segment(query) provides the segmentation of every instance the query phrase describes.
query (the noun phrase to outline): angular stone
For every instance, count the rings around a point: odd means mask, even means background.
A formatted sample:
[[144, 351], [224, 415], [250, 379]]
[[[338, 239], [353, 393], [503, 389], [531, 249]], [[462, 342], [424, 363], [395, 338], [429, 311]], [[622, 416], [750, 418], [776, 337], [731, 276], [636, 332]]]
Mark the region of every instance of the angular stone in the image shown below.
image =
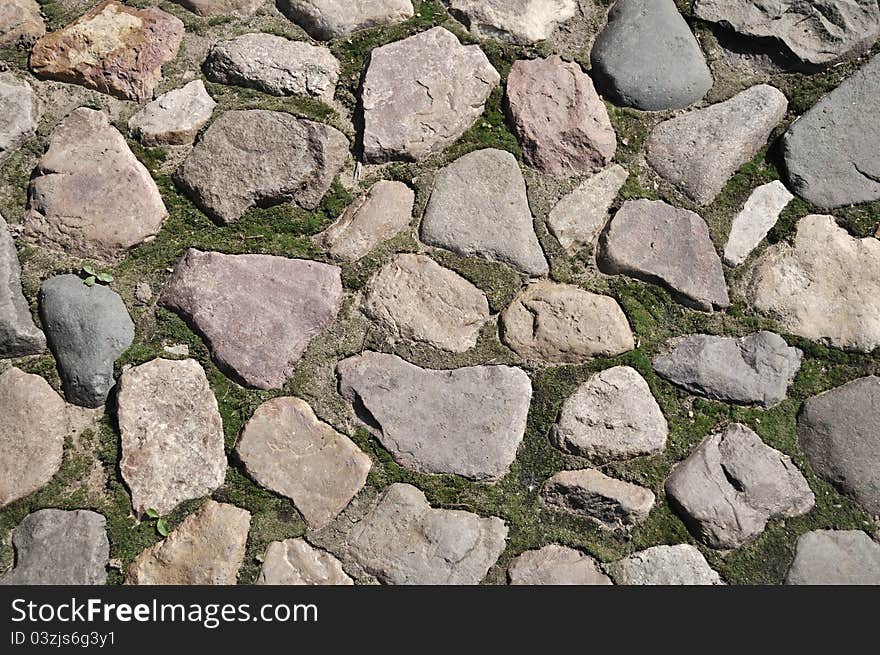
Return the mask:
[[605, 566], [617, 585], [724, 585], [718, 573], [711, 568], [700, 551], [694, 546], [686, 544], [655, 546], [635, 553], [619, 561]]
[[256, 584], [265, 585], [354, 585], [353, 580], [344, 572], [341, 562], [331, 554], [314, 548], [301, 538], [273, 542], [269, 544]]
[[249, 16], [255, 13], [259, 8], [265, 4], [265, 0], [170, 0], [192, 12], [204, 17], [212, 17], [229, 15], [240, 16]]
[[561, 199], [550, 212], [547, 219], [547, 226], [566, 252], [570, 254], [586, 245], [594, 243], [604, 228], [609, 218], [609, 210], [629, 175], [628, 171], [615, 163], [587, 179], [573, 191]]
[[363, 152], [365, 161], [375, 163], [397, 160], [420, 161], [450, 145], [472, 126], [483, 112], [485, 104], [495, 86], [499, 85], [500, 77], [478, 45], [463, 46], [452, 33], [441, 27], [435, 28], [375, 49], [371, 53], [362, 88], [362, 101], [364, 116]]
[[733, 266], [742, 264], [767, 235], [776, 223], [781, 213], [794, 197], [779, 179], [754, 189], [741, 211], [734, 219], [723, 254], [725, 262]]
[[803, 354], [799, 349], [788, 346], [783, 338], [772, 332], [762, 331], [742, 338], [705, 335], [690, 335], [673, 341], [671, 352], [655, 356], [652, 367], [660, 376], [693, 393], [720, 401], [744, 405], [761, 404], [767, 409], [785, 400], [788, 387], [799, 370]]
[[682, 108], [699, 101], [713, 85], [712, 75], [697, 41], [679, 12], [673, 0], [617, 0], [608, 15], [608, 23], [596, 39], [591, 54], [592, 74], [600, 91], [618, 104], [651, 111]]
[[181, 502], [207, 495], [224, 483], [227, 466], [222, 421], [215, 398], [202, 367], [193, 359], [177, 360], [156, 359], [125, 371], [119, 381], [117, 399], [122, 455], [119, 469], [131, 493], [134, 510], [140, 515], [150, 508], [166, 515]]
[[102, 585], [106, 583], [109, 548], [105, 517], [95, 512], [84, 510], [67, 511], [56, 509], [43, 509], [28, 515], [12, 532], [12, 540], [16, 553], [16, 566], [0, 578], [0, 585]]
[[328, 48], [290, 40], [283, 37], [265, 33], [248, 33], [230, 40], [217, 42], [211, 49], [202, 68], [209, 80], [220, 83], [251, 87], [277, 96], [300, 95], [318, 98], [326, 102], [332, 102], [339, 75], [339, 63]]
[[789, 457], [763, 443], [758, 435], [744, 425], [733, 423], [724, 431], [706, 437], [687, 459], [674, 466], [665, 484], [668, 499], [679, 512], [694, 535], [708, 546], [718, 549], [733, 549], [745, 545], [762, 533], [770, 517], [793, 517], [805, 514], [814, 506], [815, 498], [806, 481]]
[[236, 447], [236, 452], [247, 472], [259, 485], [292, 499], [310, 527], [316, 530], [325, 527], [344, 509], [365, 484], [372, 461], [348, 438], [317, 418], [309, 405], [298, 398], [284, 397], [268, 401], [259, 407], [248, 422]]
[[354, 526], [349, 536], [347, 548], [353, 558], [362, 568], [385, 584], [452, 585], [475, 585], [480, 582], [505, 548], [508, 527], [497, 517], [484, 518], [466, 511], [431, 508], [423, 493], [411, 485], [396, 483], [387, 488], [372, 511]]
[[571, 513], [594, 519], [607, 528], [613, 529], [626, 527], [643, 522], [648, 516], [655, 502], [655, 496], [652, 490], [609, 477], [594, 469], [568, 470], [558, 473], [545, 482], [541, 492], [542, 501]]
[[65, 438], [70, 430], [64, 402], [45, 380], [39, 376], [25, 373], [16, 368], [10, 368], [0, 376], [0, 508], [28, 495], [48, 484], [61, 465]]
[[664, 202], [640, 199], [625, 202], [612, 220], [604, 239], [604, 246], [600, 263], [603, 271], [612, 274], [622, 274], [651, 283], [657, 283], [669, 289], [678, 302], [702, 311], [728, 307], [730, 303], [722, 265], [711, 239], [705, 221], [696, 213], [669, 205]]
[[805, 114], [791, 125], [783, 140], [783, 153], [789, 186], [798, 195], [819, 207], [830, 208], [880, 200], [880, 138], [874, 118], [880, 113], [880, 56], [875, 55], [862, 67], [830, 93], [822, 98]]
[[858, 502], [875, 515], [880, 514], [880, 434], [877, 429], [880, 419], [880, 378], [872, 376], [858, 379], [809, 399], [804, 404], [797, 425], [798, 440], [815, 472], [827, 479], [843, 492], [855, 497]]
[[400, 254], [379, 271], [368, 283], [363, 303], [363, 310], [366, 315], [395, 337], [424, 343], [450, 352], [464, 352], [475, 346], [481, 328], [490, 318], [488, 300], [483, 292], [456, 273], [441, 266], [428, 256], [416, 254]]
[[860, 239], [851, 237], [845, 229], [839, 227], [832, 216], [811, 215], [800, 220], [793, 245], [781, 242], [769, 247], [757, 261], [746, 287], [746, 293], [755, 308], [773, 317], [786, 331], [808, 339], [825, 342], [840, 348], [869, 352], [880, 345], [880, 241], [872, 237]]
[[712, 202], [739, 168], [751, 160], [766, 143], [771, 132], [786, 115], [787, 99], [777, 88], [762, 84], [750, 88], [723, 102], [689, 112], [661, 123], [653, 130], [646, 143], [647, 160], [660, 175], [697, 204], [706, 205]]
[[106, 0], [68, 25], [41, 38], [30, 52], [30, 67], [39, 77], [77, 84], [124, 99], [142, 102], [152, 99], [154, 89], [162, 79], [161, 66], [175, 59], [186, 28], [181, 20], [155, 7], [140, 9], [128, 7], [114, 0]]
[[400, 182], [382, 180], [376, 183], [362, 196], [356, 202], [349, 206], [338, 220], [325, 230], [313, 237], [314, 242], [320, 247], [328, 250], [330, 255], [339, 260], [353, 262], [365, 256], [380, 243], [393, 237], [408, 227], [412, 219], [415, 194], [409, 187]]
[[502, 338], [505, 344], [525, 359], [561, 363], [583, 363], [595, 357], [610, 357], [632, 350], [636, 345], [624, 312], [613, 298], [592, 293], [575, 286], [547, 281], [539, 281], [530, 285], [518, 295], [502, 315]]
[[551, 440], [556, 447], [570, 454], [607, 460], [623, 459], [655, 453], [665, 449], [668, 433], [668, 424], [647, 383], [637, 371], [627, 366], [616, 366], [596, 374], [580, 386], [563, 404], [556, 424], [551, 433]]
[[477, 256], [507, 264], [519, 271], [532, 275], [546, 275], [549, 268], [535, 232], [524, 179], [516, 159], [511, 153], [494, 149], [482, 149], [465, 155], [443, 169], [438, 174], [421, 226], [421, 238], [426, 244], [445, 248], [464, 256]]
[[513, 461], [524, 434], [531, 397], [531, 382], [523, 370], [504, 366], [479, 366], [448, 370], [429, 370], [420, 368], [395, 356], [368, 351], [339, 362], [340, 391], [354, 406], [359, 418], [391, 453], [400, 465], [425, 473], [452, 473], [478, 480], [496, 480], [504, 475]]
[[238, 571], [243, 563], [251, 516], [249, 512], [233, 505], [208, 500], [199, 510], [189, 516], [162, 541], [138, 555], [130, 566], [125, 584], [146, 585], [236, 585]]
[[281, 388], [291, 375], [311, 340], [334, 322], [341, 304], [342, 286], [340, 268], [318, 262], [255, 254], [231, 255], [189, 249], [176, 267], [175, 272], [158, 303], [180, 314], [205, 339], [218, 366], [242, 384], [263, 389]]
[[45, 24], [41, 15], [41, 8], [36, 0], [5, 0], [0, 7], [0, 46], [15, 46], [22, 40], [41, 37], [46, 31]]
[[609, 163], [615, 155], [617, 145], [616, 136], [604, 104], [595, 91], [592, 80], [583, 72], [577, 63], [564, 62], [557, 54], [545, 59], [519, 60], [514, 63], [507, 82], [507, 99], [515, 130], [523, 147], [524, 160], [530, 165], [548, 174], [578, 173], [594, 171]]
[[526, 45], [548, 39], [558, 25], [574, 17], [579, 9], [576, 0], [452, 0], [448, 3], [450, 13], [459, 20], [476, 36], [486, 39], [499, 39], [521, 45]]
[[404, 21], [414, 16], [414, 9], [410, 0], [278, 0], [277, 6], [288, 18], [301, 26], [315, 39], [327, 40], [348, 35], [356, 31], [388, 25]]
[[20, 263], [15, 245], [5, 220], [0, 214], [0, 358], [18, 357], [42, 353], [46, 347], [46, 340], [41, 330], [34, 324], [29, 305], [22, 292]]
[[556, 544], [551, 544], [537, 550], [526, 551], [512, 560], [508, 568], [508, 576], [511, 585], [612, 585], [611, 580], [602, 572], [594, 558], [579, 551]]
[[880, 10], [875, 0], [780, 0], [770, 3], [759, 0], [696, 0], [693, 13], [700, 19], [720, 24], [756, 41], [772, 39], [789, 55], [808, 67], [826, 66], [866, 51], [880, 36]]
[[6, 155], [18, 148], [36, 129], [40, 116], [36, 96], [30, 84], [8, 72], [0, 72], [0, 161]]
[[880, 545], [863, 532], [858, 530], [816, 530], [803, 535], [798, 539], [795, 557], [788, 572], [785, 583], [789, 585], [880, 585]]
[[347, 158], [349, 144], [347, 138], [333, 127], [280, 112], [262, 110], [226, 111], [213, 122], [175, 175], [175, 180], [211, 218], [225, 224], [233, 223], [252, 207], [277, 205], [286, 202], [293, 202], [310, 211], [317, 208]]
[[122, 259], [129, 250], [156, 235], [168, 214], [156, 184], [145, 166], [139, 162], [129, 148], [124, 138], [110, 123], [106, 113], [82, 107], [72, 112], [53, 132], [48, 149], [39, 162], [30, 183], [28, 195], [28, 211], [22, 221], [26, 238], [38, 245], [74, 256], [114, 262]]
[[201, 80], [195, 80], [182, 87], [164, 94], [138, 112], [130, 119], [128, 124], [131, 135], [139, 140], [146, 146], [153, 147], [168, 145], [185, 145], [193, 142], [199, 130], [210, 120], [216, 103], [210, 96]]

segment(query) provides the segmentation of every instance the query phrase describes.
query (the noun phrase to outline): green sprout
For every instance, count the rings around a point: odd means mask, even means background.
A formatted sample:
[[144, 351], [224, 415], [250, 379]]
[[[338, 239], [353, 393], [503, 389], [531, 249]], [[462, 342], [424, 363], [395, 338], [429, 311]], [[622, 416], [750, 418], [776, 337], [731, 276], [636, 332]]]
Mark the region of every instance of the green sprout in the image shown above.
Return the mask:
[[85, 276], [84, 283], [90, 287], [94, 286], [97, 281], [104, 284], [108, 284], [114, 280], [113, 276], [109, 273], [96, 271], [94, 267], [88, 263], [82, 266], [82, 272]]
[[153, 519], [157, 519], [156, 524], [156, 529], [159, 535], [163, 537], [167, 537], [169, 533], [169, 529], [165, 518], [161, 517], [157, 510], [148, 507], [145, 512], [147, 517]]

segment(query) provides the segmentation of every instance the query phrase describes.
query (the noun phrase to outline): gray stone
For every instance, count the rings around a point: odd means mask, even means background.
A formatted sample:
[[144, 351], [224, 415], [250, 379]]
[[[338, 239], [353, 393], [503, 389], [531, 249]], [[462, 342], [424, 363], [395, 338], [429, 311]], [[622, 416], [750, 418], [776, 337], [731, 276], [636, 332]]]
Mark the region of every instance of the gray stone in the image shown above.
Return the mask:
[[594, 469], [568, 470], [558, 473], [545, 482], [541, 492], [541, 499], [549, 505], [560, 508], [568, 512], [596, 520], [602, 526], [612, 529], [627, 527], [640, 523], [647, 519], [655, 501], [655, 495], [651, 490], [609, 477]]
[[880, 545], [863, 532], [858, 530], [816, 530], [803, 535], [798, 539], [795, 557], [788, 572], [785, 583], [789, 585], [880, 585]]
[[216, 102], [208, 95], [203, 82], [199, 79], [162, 95], [142, 109], [130, 119], [128, 124], [131, 135], [147, 146], [154, 147], [168, 145], [185, 145], [193, 142], [198, 132], [211, 118]]
[[449, 12], [459, 20], [476, 36], [487, 39], [499, 39], [521, 45], [526, 45], [548, 39], [558, 25], [574, 17], [579, 9], [576, 0], [449, 0]]
[[725, 262], [733, 266], [741, 265], [766, 236], [776, 223], [781, 213], [794, 197], [779, 179], [760, 186], [752, 192], [741, 211], [734, 218], [723, 255]]
[[702, 109], [697, 109], [663, 122], [654, 128], [646, 143], [647, 160], [660, 175], [693, 201], [701, 205], [712, 203], [739, 167], [752, 160], [766, 142], [771, 132], [786, 115], [787, 99], [777, 88], [762, 84], [747, 89], [727, 100]]
[[450, 145], [472, 126], [483, 112], [485, 103], [501, 78], [478, 45], [463, 46], [452, 33], [441, 27], [435, 28], [375, 49], [371, 53], [362, 88], [362, 101], [364, 118], [363, 155], [366, 161], [376, 163], [395, 160], [420, 161]]
[[192, 12], [204, 17], [213, 17], [229, 15], [240, 16], [249, 16], [255, 13], [267, 0], [170, 0], [173, 2], [187, 9]]
[[874, 515], [880, 514], [880, 433], [877, 428], [880, 423], [880, 378], [871, 376], [858, 379], [809, 399], [804, 404], [797, 425], [798, 440], [815, 472], [827, 479], [843, 492], [852, 496]]
[[319, 262], [255, 254], [233, 255], [189, 249], [176, 267], [174, 274], [159, 299], [159, 303], [181, 315], [207, 342], [214, 360], [222, 370], [244, 385], [265, 389], [281, 388], [293, 372], [311, 340], [333, 323], [341, 306], [342, 286], [340, 268]]
[[287, 113], [262, 110], [227, 111], [212, 123], [175, 175], [175, 180], [211, 218], [225, 224], [233, 223], [252, 207], [294, 202], [308, 211], [317, 208], [348, 156], [349, 143], [346, 137], [335, 128], [309, 120], [297, 118]]
[[711, 568], [700, 551], [695, 547], [688, 544], [655, 546], [635, 553], [606, 567], [617, 585], [724, 585], [718, 573]]
[[527, 198], [525, 181], [516, 159], [511, 153], [494, 149], [476, 150], [460, 158], [439, 172], [421, 225], [421, 238], [426, 244], [446, 248], [464, 256], [477, 256], [505, 263], [517, 270], [532, 275], [544, 275], [550, 270], [534, 230], [533, 219]]
[[678, 302], [703, 311], [727, 307], [730, 303], [721, 262], [712, 242], [705, 221], [696, 213], [669, 205], [664, 202], [639, 199], [625, 202], [612, 220], [605, 235], [600, 264], [602, 271], [613, 274], [622, 274], [651, 283], [658, 283], [671, 290]]
[[8, 72], [0, 72], [0, 161], [6, 155], [18, 148], [36, 129], [40, 116], [36, 95], [28, 82], [20, 79]]
[[551, 433], [551, 440], [555, 446], [570, 454], [607, 460], [629, 458], [656, 453], [665, 448], [668, 434], [668, 424], [647, 383], [637, 371], [627, 366], [616, 366], [596, 374], [578, 387], [574, 394], [564, 401], [556, 425]]
[[48, 279], [42, 284], [39, 295], [40, 315], [49, 346], [58, 364], [65, 396], [68, 402], [85, 407], [94, 408], [103, 405], [114, 384], [114, 363], [133, 342], [135, 334], [134, 325], [120, 296], [109, 288], [100, 284], [89, 287], [77, 275], [62, 275]]
[[248, 422], [236, 447], [236, 453], [248, 473], [259, 485], [292, 499], [310, 527], [316, 530], [325, 527], [341, 512], [364, 485], [371, 466], [371, 460], [349, 439], [318, 419], [309, 405], [297, 397], [274, 398], [259, 406]]
[[43, 509], [28, 515], [12, 532], [12, 540], [16, 553], [16, 566], [0, 578], [0, 585], [102, 585], [106, 583], [109, 548], [105, 517], [95, 512], [84, 510], [67, 511], [56, 509]]
[[339, 560], [329, 553], [316, 549], [300, 538], [276, 541], [269, 544], [256, 584], [265, 585], [354, 585], [353, 579], [345, 573]]
[[193, 359], [177, 360], [156, 359], [129, 369], [120, 378], [117, 395], [119, 428], [121, 435], [121, 449], [120, 472], [130, 491], [135, 512], [141, 515], [151, 508], [164, 515], [174, 509], [179, 503], [209, 494], [224, 483], [227, 463], [224, 448], [224, 433], [216, 399], [201, 366]]
[[5, 358], [38, 354], [45, 350], [46, 340], [40, 329], [34, 324], [29, 305], [22, 292], [20, 263], [15, 245], [5, 220], [0, 214], [0, 357]]
[[687, 459], [674, 466], [665, 484], [667, 497], [696, 537], [710, 547], [718, 549], [734, 549], [749, 543], [763, 532], [771, 517], [792, 517], [804, 515], [814, 507], [815, 498], [806, 481], [789, 457], [763, 443], [758, 435], [744, 425], [733, 423], [724, 431], [706, 437]]
[[556, 544], [551, 544], [537, 550], [526, 551], [512, 560], [508, 568], [508, 576], [511, 585], [611, 585], [611, 581], [600, 569], [595, 559], [588, 555], [576, 550]]
[[428, 256], [416, 254], [399, 254], [368, 282], [363, 302], [363, 312], [394, 337], [420, 342], [451, 352], [465, 352], [476, 345], [480, 330], [490, 317], [488, 300], [483, 292], [455, 272], [441, 266]]
[[832, 216], [809, 215], [799, 221], [793, 245], [781, 242], [769, 247], [756, 262], [750, 277], [746, 279], [746, 295], [756, 309], [773, 317], [786, 331], [811, 340], [824, 342], [840, 348], [869, 352], [880, 345], [880, 241], [872, 237], [856, 239], [838, 225]]
[[644, 110], [660, 110], [681, 108], [699, 101], [713, 85], [712, 76], [699, 45], [677, 8], [674, 0], [617, 0], [608, 15], [608, 23], [597, 38], [591, 52], [592, 74], [600, 90], [616, 103]]
[[314, 39], [327, 40], [348, 35], [356, 31], [388, 25], [404, 21], [414, 16], [414, 9], [410, 0], [278, 0], [277, 6], [290, 20], [300, 24]]
[[785, 399], [788, 387], [799, 370], [803, 354], [799, 349], [788, 346], [783, 338], [772, 332], [762, 331], [742, 338], [705, 335], [691, 335], [673, 341], [671, 352], [656, 356], [653, 361], [654, 370], [662, 377], [693, 393], [717, 400], [743, 405], [760, 404], [769, 409]]
[[425, 473], [452, 473], [478, 480], [496, 480], [504, 475], [513, 461], [524, 434], [531, 395], [531, 382], [524, 371], [506, 366], [479, 366], [447, 370], [429, 370], [418, 367], [395, 356], [368, 351], [339, 362], [340, 391], [353, 405], [360, 419], [379, 439], [401, 465]]
[[880, 132], [876, 128], [874, 117], [880, 114], [880, 56], [875, 55], [860, 69], [817, 103], [790, 127], [783, 140], [783, 153], [790, 188], [798, 195], [819, 207], [829, 208], [880, 200]]
[[620, 165], [614, 164], [587, 179], [557, 203], [548, 215], [547, 226], [566, 252], [570, 254], [578, 249], [595, 242], [604, 228], [609, 218], [609, 210], [630, 174]]
[[0, 46], [15, 46], [21, 41], [40, 37], [45, 33], [46, 29], [41, 13], [41, 8], [36, 0], [5, 0], [0, 7]]

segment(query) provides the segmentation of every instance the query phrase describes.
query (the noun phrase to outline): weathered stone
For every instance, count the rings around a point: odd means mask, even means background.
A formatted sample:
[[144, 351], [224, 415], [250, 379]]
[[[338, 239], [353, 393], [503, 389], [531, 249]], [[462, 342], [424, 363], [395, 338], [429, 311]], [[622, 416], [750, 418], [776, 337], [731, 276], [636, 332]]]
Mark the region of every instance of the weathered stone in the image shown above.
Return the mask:
[[661, 123], [653, 130], [646, 143], [647, 160], [659, 174], [692, 200], [701, 205], [711, 204], [740, 166], [752, 160], [760, 149], [765, 145], [770, 134], [785, 116], [787, 108], [787, 99], [777, 88], [762, 84], [750, 88], [725, 101], [675, 117]]
[[441, 170], [437, 177], [421, 226], [421, 238], [427, 244], [448, 249], [465, 256], [477, 255], [493, 261], [503, 262], [522, 272], [532, 275], [545, 275], [549, 268], [534, 230], [533, 219], [527, 198], [525, 181], [516, 159], [511, 153], [494, 149], [483, 149], [467, 154]]
[[426, 343], [434, 347], [454, 352], [463, 352], [475, 346], [481, 328], [490, 318], [488, 300], [483, 292], [455, 272], [441, 266], [428, 256], [416, 254], [400, 254], [379, 271], [368, 283], [363, 303], [364, 313], [395, 337]]
[[591, 52], [592, 74], [600, 91], [616, 103], [644, 110], [660, 110], [681, 108], [699, 101], [713, 85], [712, 76], [699, 45], [677, 8], [674, 0], [617, 0], [608, 15], [608, 23], [597, 38]]
[[43, 378], [23, 372], [16, 368], [10, 368], [0, 376], [0, 507], [31, 494], [47, 484], [61, 466], [64, 440], [70, 429], [66, 413], [65, 403]]
[[333, 323], [340, 308], [342, 293], [340, 268], [318, 262], [255, 254], [231, 255], [189, 249], [177, 265], [174, 275], [160, 297], [160, 304], [180, 314], [208, 343], [213, 358], [224, 371], [245, 385], [263, 389], [280, 388], [291, 375], [311, 340]]
[[869, 62], [818, 102], [789, 128], [783, 139], [783, 152], [789, 185], [796, 194], [817, 206], [829, 208], [880, 200], [880, 132], [876, 128], [874, 117], [880, 114], [880, 56], [875, 55]]
[[700, 551], [694, 546], [686, 544], [655, 546], [635, 553], [619, 561], [605, 566], [617, 585], [724, 585], [718, 573], [711, 568]]
[[750, 542], [762, 532], [771, 517], [793, 517], [805, 514], [814, 506], [815, 498], [806, 481], [789, 457], [763, 443], [758, 435], [744, 425], [733, 423], [723, 432], [706, 437], [688, 458], [675, 466], [666, 482], [667, 498], [680, 513], [695, 536], [712, 548], [721, 549], [737, 548]]
[[574, 190], [560, 200], [550, 212], [547, 219], [547, 224], [550, 231], [569, 254], [582, 247], [594, 243], [604, 228], [609, 218], [609, 210], [630, 174], [622, 166], [614, 164], [585, 180]]
[[449, 12], [464, 24], [472, 33], [481, 38], [500, 39], [522, 45], [526, 45], [548, 39], [558, 25], [574, 17], [579, 9], [576, 0], [449, 0]]
[[595, 559], [579, 551], [556, 544], [551, 544], [537, 550], [526, 551], [512, 560], [508, 568], [508, 576], [511, 585], [611, 585], [611, 580], [600, 569]]
[[798, 539], [795, 557], [789, 570], [785, 582], [789, 585], [880, 585], [880, 545], [863, 532], [858, 530], [816, 530], [803, 535]]
[[473, 125], [482, 113], [487, 99], [501, 78], [478, 45], [463, 46], [452, 33], [440, 26], [372, 50], [362, 87], [362, 101], [364, 116], [363, 155], [366, 161], [376, 163], [396, 160], [419, 161], [451, 144]]
[[754, 249], [759, 245], [776, 223], [782, 211], [794, 197], [779, 179], [754, 189], [740, 213], [734, 218], [723, 256], [725, 261], [732, 266], [737, 266], [743, 263]]
[[278, 7], [288, 18], [301, 26], [315, 39], [327, 40], [348, 35], [356, 31], [393, 24], [404, 21], [414, 16], [414, 9], [410, 0], [278, 0]]
[[874, 0], [780, 0], [770, 3], [759, 0], [696, 0], [693, 13], [700, 19], [721, 24], [744, 36], [765, 42], [768, 38], [776, 42], [785, 53], [808, 67], [825, 66], [864, 52], [880, 37], [880, 9]]
[[558, 363], [583, 363], [595, 357], [611, 357], [635, 348], [634, 339], [625, 315], [615, 299], [586, 291], [576, 286], [545, 281], [538, 281], [528, 286], [502, 314], [502, 338], [507, 345], [523, 358]]
[[247, 472], [258, 484], [284, 496], [291, 498], [309, 526], [314, 529], [325, 527], [341, 512], [364, 485], [371, 466], [371, 460], [348, 438], [317, 418], [309, 405], [298, 398], [284, 397], [268, 401], [259, 407], [248, 422], [236, 447], [236, 452]]
[[105, 528], [107, 519], [100, 514], [85, 510], [66, 511], [57, 509], [43, 509], [28, 515], [12, 532], [12, 540], [16, 553], [16, 566], [0, 578], [0, 585], [102, 585], [106, 583], [107, 568], [109, 557], [109, 543]]
[[120, 296], [109, 288], [99, 284], [88, 287], [79, 276], [67, 274], [50, 278], [42, 284], [39, 295], [40, 315], [48, 343], [58, 365], [66, 400], [71, 403], [85, 407], [94, 408], [103, 405], [114, 383], [114, 363], [133, 342], [135, 334], [134, 325]]
[[494, 517], [483, 518], [467, 511], [432, 509], [421, 491], [411, 485], [396, 483], [387, 488], [373, 510], [352, 528], [346, 547], [358, 565], [385, 584], [454, 585], [474, 585], [480, 582], [505, 548], [508, 529], [501, 519]]
[[46, 347], [46, 340], [40, 329], [34, 324], [29, 305], [22, 292], [20, 264], [16, 248], [5, 221], [0, 214], [0, 358], [17, 357], [41, 353]]
[[788, 387], [799, 370], [803, 354], [799, 349], [788, 346], [784, 339], [773, 332], [763, 331], [741, 338], [706, 335], [691, 335], [673, 341], [671, 352], [655, 356], [652, 367], [660, 376], [693, 393], [717, 400], [743, 405], [760, 404], [767, 408], [774, 406], [785, 399]]
[[46, 29], [41, 13], [41, 8], [36, 0], [5, 0], [0, 7], [0, 46], [14, 46], [23, 40], [41, 37], [45, 33]]
[[125, 371], [119, 381], [117, 397], [122, 454], [120, 472], [130, 490], [135, 511], [141, 515], [148, 509], [154, 509], [160, 514], [167, 514], [181, 502], [209, 494], [224, 482], [227, 467], [222, 421], [215, 398], [202, 367], [193, 359], [177, 360], [155, 359]]
[[339, 362], [340, 392], [353, 404], [360, 419], [379, 439], [400, 465], [426, 473], [453, 473], [477, 480], [496, 480], [505, 474], [513, 461], [524, 434], [531, 395], [531, 382], [521, 369], [504, 366], [479, 366], [448, 370], [429, 370], [420, 368], [394, 356], [369, 351]]
[[409, 187], [400, 182], [382, 180], [373, 185], [369, 190], [347, 209], [339, 219], [324, 231], [314, 236], [314, 240], [317, 245], [328, 250], [332, 257], [345, 261], [355, 261], [365, 256], [380, 243], [391, 238], [408, 227], [412, 219], [415, 194]]
[[211, 49], [202, 68], [209, 80], [216, 82], [251, 87], [277, 96], [300, 95], [318, 98], [326, 102], [332, 102], [339, 75], [339, 63], [328, 48], [291, 40], [267, 33], [248, 33], [230, 40], [217, 42]]
[[556, 425], [551, 433], [551, 440], [555, 446], [570, 454], [603, 459], [621, 459], [656, 453], [665, 448], [668, 434], [668, 424], [647, 383], [637, 371], [627, 366], [616, 366], [596, 374], [584, 383], [563, 403]]
[[153, 147], [168, 145], [184, 145], [192, 143], [198, 132], [210, 119], [216, 104], [207, 92], [202, 80], [194, 80], [183, 87], [164, 94], [138, 112], [130, 119], [128, 124], [131, 135], [139, 140], [146, 146]]
[[294, 202], [305, 209], [314, 210], [320, 203], [347, 158], [349, 143], [344, 135], [332, 127], [285, 113], [262, 110], [227, 111], [213, 122], [175, 175], [175, 180], [211, 218], [225, 224], [234, 222], [252, 207]]
[[789, 332], [808, 339], [825, 342], [840, 348], [869, 352], [880, 345], [880, 242], [872, 237], [860, 239], [851, 237], [845, 229], [839, 227], [832, 216], [811, 215], [799, 220], [793, 246], [783, 242], [770, 246], [757, 261], [745, 291], [755, 308], [772, 316]]
[[212, 17], [229, 15], [242, 16], [249, 16], [255, 13], [264, 4], [266, 0], [170, 0], [192, 12], [204, 17]]
[[611, 162], [616, 152], [616, 136], [604, 104], [595, 91], [592, 80], [583, 72], [577, 63], [564, 62], [557, 54], [545, 59], [519, 60], [514, 63], [507, 82], [507, 98], [514, 126], [523, 148], [524, 159], [530, 165], [548, 174], [578, 173], [594, 171]]
[[126, 580], [126, 584], [145, 585], [236, 585], [238, 571], [244, 560], [246, 543], [250, 525], [250, 512], [232, 505], [209, 500], [198, 510], [189, 516], [162, 541], [138, 555], [130, 566]]
[[106, 0], [68, 25], [41, 38], [31, 51], [30, 65], [35, 74], [44, 78], [77, 84], [122, 98], [142, 102], [152, 99], [154, 89], [161, 80], [161, 66], [176, 57], [185, 29], [181, 20], [155, 7], [140, 9], [126, 6], [114, 0]]
[[29, 83], [8, 72], [0, 72], [0, 161], [6, 155], [18, 148], [36, 129], [40, 116], [36, 96]]
[[880, 378], [872, 376], [858, 379], [809, 399], [805, 403], [798, 420], [797, 430], [799, 443], [817, 474], [826, 478], [842, 491], [852, 496], [873, 514], [880, 514], [880, 433], [877, 428], [880, 423]]
[[39, 161], [28, 191], [28, 211], [23, 220], [24, 235], [38, 245], [74, 256], [109, 261], [118, 261], [131, 249], [157, 234], [168, 214], [156, 184], [145, 166], [139, 162], [129, 148], [124, 138], [110, 123], [106, 113], [86, 108], [79, 108], [70, 114], [54, 131], [47, 151]]
[[353, 580], [345, 573], [339, 560], [329, 553], [316, 549], [301, 538], [273, 542], [269, 544], [256, 584], [265, 585], [354, 585]]
[[604, 246], [600, 262], [603, 271], [612, 274], [622, 274], [651, 283], [658, 283], [670, 289], [678, 302], [703, 311], [727, 307], [730, 303], [721, 262], [712, 242], [705, 221], [696, 213], [669, 205], [664, 202], [640, 199], [625, 202], [612, 220], [604, 238]]
[[572, 513], [594, 519], [605, 527], [613, 529], [625, 527], [640, 523], [647, 518], [654, 504], [655, 496], [651, 490], [609, 477], [594, 469], [561, 471], [545, 482], [541, 492], [542, 499], [545, 503]]

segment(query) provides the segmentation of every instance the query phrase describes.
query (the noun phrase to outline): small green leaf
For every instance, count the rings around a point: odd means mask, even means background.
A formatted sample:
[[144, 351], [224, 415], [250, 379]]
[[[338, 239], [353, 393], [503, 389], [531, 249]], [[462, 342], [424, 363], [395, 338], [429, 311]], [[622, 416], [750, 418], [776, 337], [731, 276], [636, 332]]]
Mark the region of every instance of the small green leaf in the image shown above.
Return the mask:
[[95, 271], [94, 267], [89, 264], [85, 264], [82, 268], [83, 272], [85, 272], [87, 275], [92, 276], [96, 275], [96, 271]]
[[148, 517], [154, 519], [159, 518], [160, 514], [155, 509], [151, 508], [147, 508], [145, 512]]
[[85, 285], [89, 287], [95, 286], [94, 285], [96, 281], [96, 280], [95, 276], [88, 276], [84, 281]]
[[157, 522], [156, 527], [157, 531], [162, 537], [168, 537], [169, 531], [166, 520], [164, 518], [160, 518]]
[[112, 275], [108, 273], [97, 273], [97, 280], [103, 283], [111, 283], [114, 279]]

